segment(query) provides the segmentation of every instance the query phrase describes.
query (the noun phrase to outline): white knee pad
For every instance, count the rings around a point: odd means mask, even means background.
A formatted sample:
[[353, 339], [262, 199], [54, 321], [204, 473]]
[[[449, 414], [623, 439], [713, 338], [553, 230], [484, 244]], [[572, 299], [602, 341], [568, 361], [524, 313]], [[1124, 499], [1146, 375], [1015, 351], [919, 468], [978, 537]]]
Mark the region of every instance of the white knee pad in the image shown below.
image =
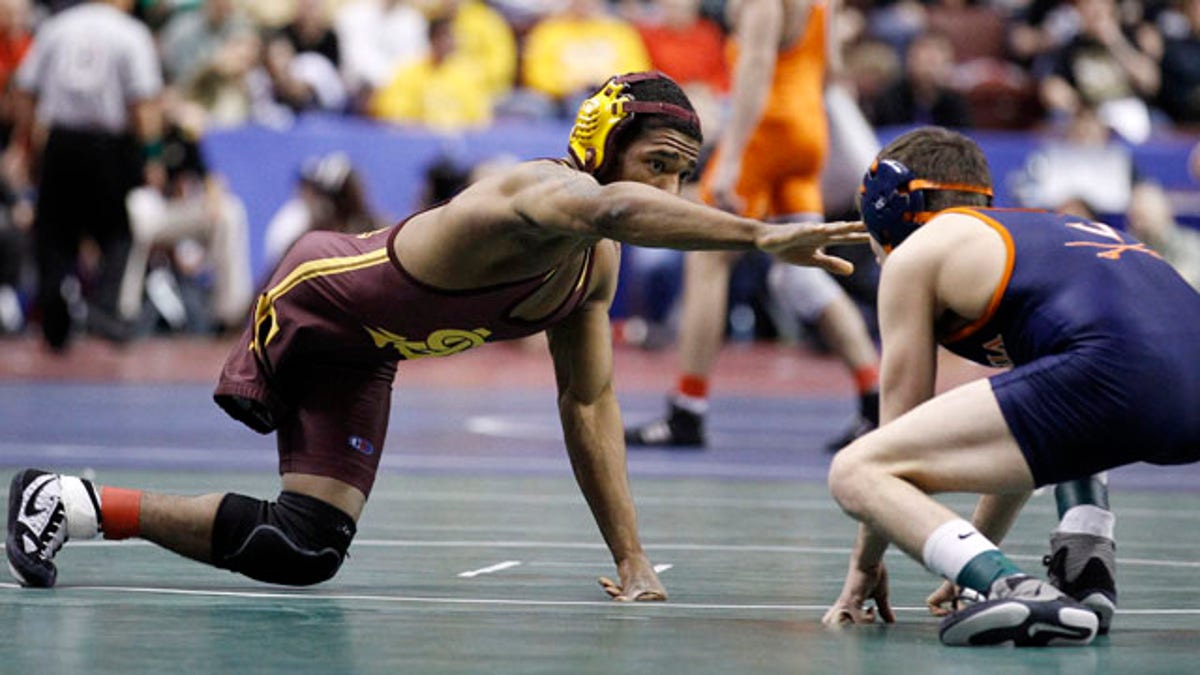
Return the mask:
[[845, 293], [840, 285], [825, 271], [817, 268], [796, 266], [776, 261], [768, 273], [768, 287], [776, 303], [784, 309], [797, 315], [805, 322], [815, 322], [832, 302]]

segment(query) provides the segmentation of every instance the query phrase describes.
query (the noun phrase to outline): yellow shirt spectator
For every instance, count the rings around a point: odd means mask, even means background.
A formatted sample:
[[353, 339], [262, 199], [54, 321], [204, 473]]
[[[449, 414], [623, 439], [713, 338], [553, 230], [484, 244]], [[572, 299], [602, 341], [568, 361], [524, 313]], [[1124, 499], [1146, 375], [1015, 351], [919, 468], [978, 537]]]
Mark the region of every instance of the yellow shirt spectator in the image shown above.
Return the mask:
[[368, 111], [375, 118], [401, 123], [421, 124], [437, 129], [457, 129], [474, 126], [484, 126], [490, 122], [493, 101], [485, 86], [485, 73], [457, 49], [453, 24], [449, 19], [430, 22], [429, 32], [431, 55], [400, 67], [389, 83], [374, 93], [368, 105]]
[[573, 0], [567, 12], [561, 15], [548, 17], [537, 23], [530, 31], [526, 39], [522, 74], [525, 85], [557, 100], [598, 86], [615, 73], [649, 70], [652, 65], [640, 35], [632, 25], [623, 20], [605, 13], [603, 0]]

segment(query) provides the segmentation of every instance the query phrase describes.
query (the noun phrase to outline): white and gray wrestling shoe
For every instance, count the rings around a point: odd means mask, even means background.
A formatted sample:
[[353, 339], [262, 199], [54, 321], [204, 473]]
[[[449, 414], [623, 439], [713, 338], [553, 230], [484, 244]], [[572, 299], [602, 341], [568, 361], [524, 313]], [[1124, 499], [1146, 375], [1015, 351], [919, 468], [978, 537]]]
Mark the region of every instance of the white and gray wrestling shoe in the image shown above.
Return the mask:
[[55, 584], [57, 571], [53, 559], [64, 543], [71, 537], [86, 538], [94, 536], [98, 530], [99, 500], [92, 482], [82, 479], [27, 468], [15, 475], [10, 485], [8, 509], [8, 535], [6, 541], [6, 551], [10, 572], [25, 587], [51, 587]]
[[939, 628], [939, 637], [944, 644], [952, 646], [978, 646], [1008, 644], [1023, 646], [1085, 645], [1091, 642], [1098, 630], [1098, 617], [1094, 612], [1047, 583], [1027, 575], [1015, 575], [999, 579], [992, 585], [987, 600], [974, 604], [943, 619]]

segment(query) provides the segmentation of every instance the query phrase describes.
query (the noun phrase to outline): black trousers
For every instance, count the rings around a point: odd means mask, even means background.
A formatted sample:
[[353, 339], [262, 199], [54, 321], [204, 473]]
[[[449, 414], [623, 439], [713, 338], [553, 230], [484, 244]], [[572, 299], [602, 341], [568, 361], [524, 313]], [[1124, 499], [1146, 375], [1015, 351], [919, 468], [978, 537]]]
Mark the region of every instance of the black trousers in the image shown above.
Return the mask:
[[94, 240], [101, 252], [100, 264], [88, 300], [95, 309], [111, 317], [116, 316], [119, 288], [131, 245], [131, 236], [125, 205], [126, 194], [143, 180], [140, 148], [132, 135], [117, 135], [101, 132], [52, 128], [41, 161], [41, 173], [34, 226], [35, 253], [38, 270], [38, 298], [42, 313], [43, 334], [49, 346], [59, 349], [65, 346], [71, 327], [70, 313], [62, 288], [64, 279], [76, 271], [81, 241], [86, 237]]

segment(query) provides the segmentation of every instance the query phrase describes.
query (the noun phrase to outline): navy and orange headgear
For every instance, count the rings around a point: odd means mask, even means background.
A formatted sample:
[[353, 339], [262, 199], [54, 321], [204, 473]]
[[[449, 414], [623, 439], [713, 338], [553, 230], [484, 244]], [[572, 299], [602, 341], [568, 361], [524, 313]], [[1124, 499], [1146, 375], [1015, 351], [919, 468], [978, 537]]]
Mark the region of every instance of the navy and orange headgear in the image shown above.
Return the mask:
[[890, 251], [919, 227], [936, 214], [926, 208], [925, 191], [940, 190], [976, 193], [986, 195], [990, 204], [993, 193], [990, 187], [980, 185], [937, 182], [918, 178], [905, 164], [893, 159], [882, 159], [873, 163], [865, 175], [860, 189], [862, 214], [867, 230], [886, 251]]
[[659, 71], [647, 71], [612, 77], [590, 97], [581, 104], [569, 137], [568, 150], [571, 156], [581, 168], [594, 175], [599, 174], [606, 164], [617, 152], [617, 141], [638, 114], [667, 116], [681, 119], [699, 129], [699, 121], [695, 112], [682, 106], [662, 101], [638, 101], [629, 90], [631, 84], [647, 80], [662, 79], [671, 81], [669, 77]]

